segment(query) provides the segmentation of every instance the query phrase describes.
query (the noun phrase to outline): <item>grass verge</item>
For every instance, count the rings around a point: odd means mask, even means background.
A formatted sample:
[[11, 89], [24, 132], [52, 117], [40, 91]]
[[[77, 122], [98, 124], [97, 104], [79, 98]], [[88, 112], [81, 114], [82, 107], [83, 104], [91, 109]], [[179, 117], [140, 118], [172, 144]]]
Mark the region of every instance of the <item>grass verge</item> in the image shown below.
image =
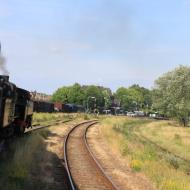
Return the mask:
[[[187, 172], [190, 168], [189, 164], [177, 158], [172, 154], [168, 154], [139, 136], [141, 127], [147, 128], [146, 127], [153, 123], [158, 123], [154, 121], [142, 119], [124, 118], [109, 117], [111, 118], [104, 118], [102, 122], [103, 123], [102, 132], [105, 137], [110, 145], [113, 149], [118, 151], [119, 154], [127, 160], [133, 172], [141, 172], [145, 174], [155, 185], [158, 189], [163, 190], [190, 190], [190, 181]], [[178, 143], [180, 143], [178, 135], [173, 139]], [[158, 128], [153, 133], [157, 133]], [[173, 131], [172, 127], [171, 132]]]
[[52, 123], [58, 120], [62, 120], [73, 119], [73, 115], [72, 114], [56, 113], [34, 113], [33, 116], [33, 125], [38, 124], [44, 125], [47, 124]]
[[37, 169], [36, 166], [37, 168], [36, 160], [41, 158], [43, 155], [42, 156], [41, 152], [44, 146], [44, 135], [39, 133], [37, 134], [26, 135], [20, 138], [14, 140], [14, 143], [10, 142], [8, 146], [8, 150], [2, 153], [0, 157], [0, 183], [4, 190], [20, 190], [33, 189], [34, 185], [32, 178], [32, 169]]

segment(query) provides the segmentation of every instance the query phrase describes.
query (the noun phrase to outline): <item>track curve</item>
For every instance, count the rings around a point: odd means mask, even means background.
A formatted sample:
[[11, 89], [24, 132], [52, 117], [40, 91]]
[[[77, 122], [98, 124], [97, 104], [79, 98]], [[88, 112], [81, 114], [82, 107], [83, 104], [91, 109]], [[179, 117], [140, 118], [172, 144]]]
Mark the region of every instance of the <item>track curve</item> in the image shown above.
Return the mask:
[[113, 183], [111, 179], [107, 176], [98, 162], [90, 150], [87, 140], [86, 135], [87, 131], [89, 127], [98, 123], [99, 122], [94, 120], [92, 121], [91, 121], [80, 123], [74, 126], [70, 132], [68, 134], [65, 140], [65, 143], [64, 150], [66, 167], [68, 174], [71, 187], [72, 190], [91, 190], [89, 189], [98, 190], [118, 190], [118, 189]]

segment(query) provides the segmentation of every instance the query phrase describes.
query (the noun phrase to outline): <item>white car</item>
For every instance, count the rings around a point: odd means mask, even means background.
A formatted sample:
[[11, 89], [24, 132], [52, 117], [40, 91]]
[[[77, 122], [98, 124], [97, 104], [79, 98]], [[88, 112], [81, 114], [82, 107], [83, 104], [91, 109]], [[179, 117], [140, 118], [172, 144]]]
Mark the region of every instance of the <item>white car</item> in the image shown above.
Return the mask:
[[136, 116], [142, 117], [145, 116], [144, 112], [142, 111], [136, 111], [134, 112]]
[[136, 114], [132, 112], [127, 112], [127, 116], [134, 117], [136, 116]]

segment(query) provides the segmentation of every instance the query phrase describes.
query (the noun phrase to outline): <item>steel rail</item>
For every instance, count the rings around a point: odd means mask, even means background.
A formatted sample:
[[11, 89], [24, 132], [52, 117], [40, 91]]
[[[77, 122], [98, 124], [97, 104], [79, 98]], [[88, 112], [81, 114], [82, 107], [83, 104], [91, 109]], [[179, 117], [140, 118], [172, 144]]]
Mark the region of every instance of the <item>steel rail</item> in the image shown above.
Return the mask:
[[65, 164], [69, 180], [71, 187], [72, 190], [77, 190], [75, 186], [74, 181], [72, 175], [70, 171], [70, 168], [68, 163], [67, 148], [68, 140], [71, 133], [78, 127], [84, 124], [93, 123], [93, 122], [97, 122], [97, 120], [92, 120], [83, 122], [80, 123], [75, 125], [68, 133], [65, 139], [64, 146], [64, 150]]
[[[69, 120], [56, 120], [55, 123], [50, 124], [43, 126], [38, 126], [38, 128], [35, 124], [36, 127], [30, 129], [25, 131], [23, 134], [23, 135], [27, 135], [35, 131], [49, 127], [65, 123], [72, 121], [72, 119], [67, 119]], [[2, 153], [5, 148], [5, 145], [8, 140], [14, 140], [15, 138], [19, 138], [19, 136], [16, 136], [12, 135], [11, 137], [5, 138], [0, 139], [0, 153]]]
[[34, 125], [36, 126], [30, 129], [25, 131], [24, 134], [33, 132], [34, 131], [49, 127], [56, 125], [62, 124], [65, 123], [72, 121], [72, 119], [67, 119], [69, 120], [57, 121], [54, 123], [42, 126], [36, 127], [38, 126]]
[[107, 177], [107, 179], [111, 185], [116, 190], [120, 190], [114, 183], [111, 177], [106, 174], [103, 168], [100, 163], [99, 163], [97, 159], [91, 150], [89, 145], [87, 141], [87, 133], [89, 129], [92, 125], [89, 125], [86, 129], [83, 137], [85, 142], [86, 147], [89, 153], [98, 167], [101, 172], [106, 179]]
[[92, 120], [94, 121], [83, 122], [76, 125], [70, 130], [66, 137], [64, 147], [65, 162], [66, 168], [68, 174], [69, 182], [70, 180], [70, 185], [72, 190], [77, 190], [74, 180], [72, 176], [69, 164], [67, 152], [67, 146], [69, 137], [72, 132], [78, 127], [84, 124], [88, 124], [88, 125], [84, 131], [83, 136], [82, 138], [85, 144], [86, 149], [93, 161], [94, 161], [95, 165], [102, 175], [106, 179], [108, 183], [113, 189], [118, 190], [120, 189], [114, 184], [112, 179], [107, 175], [102, 167], [95, 157], [90, 148], [87, 141], [87, 132], [89, 128], [93, 125], [98, 123], [98, 121], [96, 120]]

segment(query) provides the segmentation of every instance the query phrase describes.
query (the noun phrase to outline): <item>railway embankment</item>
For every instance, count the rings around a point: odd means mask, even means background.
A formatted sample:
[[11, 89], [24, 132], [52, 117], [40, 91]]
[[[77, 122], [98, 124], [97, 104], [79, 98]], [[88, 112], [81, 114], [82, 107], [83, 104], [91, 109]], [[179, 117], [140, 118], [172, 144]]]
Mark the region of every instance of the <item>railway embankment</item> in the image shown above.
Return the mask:
[[[157, 121], [142, 119], [124, 118], [117, 118], [112, 117], [108, 118], [104, 118], [102, 121], [102, 125], [100, 128], [100, 133], [111, 150], [116, 153], [117, 157], [121, 158], [123, 161], [123, 166], [127, 171], [119, 174], [126, 174], [126, 173], [140, 177], [140, 179], [145, 179], [154, 186], [158, 189], [165, 190], [171, 190], [175, 189], [180, 190], [186, 190], [190, 189], [189, 174], [190, 169], [189, 158], [189, 140], [190, 135], [189, 128], [185, 128], [179, 125], [173, 121]], [[142, 189], [143, 185], [139, 188], [134, 189]], [[128, 185], [130, 188], [130, 181]]]

